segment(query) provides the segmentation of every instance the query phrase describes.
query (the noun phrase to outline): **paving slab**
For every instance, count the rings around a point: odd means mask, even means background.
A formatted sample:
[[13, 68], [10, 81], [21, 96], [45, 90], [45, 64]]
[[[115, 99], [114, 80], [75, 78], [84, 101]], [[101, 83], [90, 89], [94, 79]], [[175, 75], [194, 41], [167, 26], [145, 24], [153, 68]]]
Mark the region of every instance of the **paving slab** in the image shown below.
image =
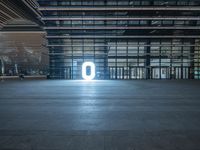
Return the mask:
[[8, 79], [0, 83], [0, 150], [96, 150], [200, 150], [200, 80], [96, 80], [92, 81], [74, 80], [53, 80], [35, 79], [15, 80]]

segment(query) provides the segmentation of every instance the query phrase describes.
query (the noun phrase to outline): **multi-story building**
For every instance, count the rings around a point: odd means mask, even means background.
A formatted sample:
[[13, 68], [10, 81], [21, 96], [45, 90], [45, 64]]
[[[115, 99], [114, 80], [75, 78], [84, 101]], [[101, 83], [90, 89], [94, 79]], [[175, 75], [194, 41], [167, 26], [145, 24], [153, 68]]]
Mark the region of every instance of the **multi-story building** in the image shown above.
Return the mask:
[[39, 9], [42, 13], [42, 20], [46, 23], [44, 28], [47, 32], [47, 35], [50, 60], [50, 78], [81, 79], [81, 67], [83, 63], [87, 61], [94, 62], [96, 66], [96, 79], [200, 79], [200, 0], [38, 0], [40, 6]]

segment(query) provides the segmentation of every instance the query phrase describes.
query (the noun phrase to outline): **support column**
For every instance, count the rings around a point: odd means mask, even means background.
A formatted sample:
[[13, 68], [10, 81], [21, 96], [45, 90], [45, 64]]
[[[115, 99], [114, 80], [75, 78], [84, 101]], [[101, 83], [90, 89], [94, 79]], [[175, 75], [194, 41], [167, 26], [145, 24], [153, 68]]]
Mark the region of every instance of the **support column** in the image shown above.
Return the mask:
[[[194, 66], [195, 68], [194, 63], [194, 58], [195, 46], [191, 46], [190, 53], [190, 61], [191, 61], [189, 75], [189, 79], [194, 79], [195, 73], [194, 74], [195, 71]], [[194, 38], [191, 42], [191, 45], [195, 45], [195, 40]]]
[[151, 79], [151, 75], [150, 64], [150, 52], [151, 46], [150, 45], [151, 43], [149, 39], [147, 42], [148, 47], [147, 45], [146, 52], [146, 65], [145, 63], [146, 71], [146, 79]]

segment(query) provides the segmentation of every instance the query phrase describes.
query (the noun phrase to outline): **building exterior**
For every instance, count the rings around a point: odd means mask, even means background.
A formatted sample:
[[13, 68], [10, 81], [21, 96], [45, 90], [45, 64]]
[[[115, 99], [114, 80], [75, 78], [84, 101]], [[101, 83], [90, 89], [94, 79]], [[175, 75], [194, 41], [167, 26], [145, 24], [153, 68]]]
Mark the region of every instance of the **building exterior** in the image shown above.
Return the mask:
[[19, 74], [23, 74], [29, 76], [35, 76], [46, 75], [48, 71], [48, 52], [47, 48], [43, 46], [45, 42], [44, 35], [45, 37], [45, 33], [41, 27], [43, 27], [43, 23], [41, 20], [40, 12], [37, 9], [38, 5], [37, 1], [33, 0], [0, 0], [0, 76], [18, 76]]
[[96, 66], [96, 79], [200, 79], [200, 0], [38, 0], [40, 6], [39, 9], [42, 13], [42, 21], [46, 22], [44, 28], [47, 32], [47, 35], [50, 60], [50, 77], [62, 79], [81, 79], [81, 67], [83, 63], [87, 61], [94, 62]]

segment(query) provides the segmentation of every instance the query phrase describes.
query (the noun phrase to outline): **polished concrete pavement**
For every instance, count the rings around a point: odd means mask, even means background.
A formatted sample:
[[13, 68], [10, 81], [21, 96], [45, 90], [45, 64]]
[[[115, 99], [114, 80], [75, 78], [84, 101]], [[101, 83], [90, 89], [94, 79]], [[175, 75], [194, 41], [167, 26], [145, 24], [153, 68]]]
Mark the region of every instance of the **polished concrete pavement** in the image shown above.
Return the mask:
[[0, 83], [0, 150], [200, 150], [200, 80], [145, 80], [123, 81], [77, 81], [55, 80], [25, 80], [22, 81], [18, 80], [7, 80]]

